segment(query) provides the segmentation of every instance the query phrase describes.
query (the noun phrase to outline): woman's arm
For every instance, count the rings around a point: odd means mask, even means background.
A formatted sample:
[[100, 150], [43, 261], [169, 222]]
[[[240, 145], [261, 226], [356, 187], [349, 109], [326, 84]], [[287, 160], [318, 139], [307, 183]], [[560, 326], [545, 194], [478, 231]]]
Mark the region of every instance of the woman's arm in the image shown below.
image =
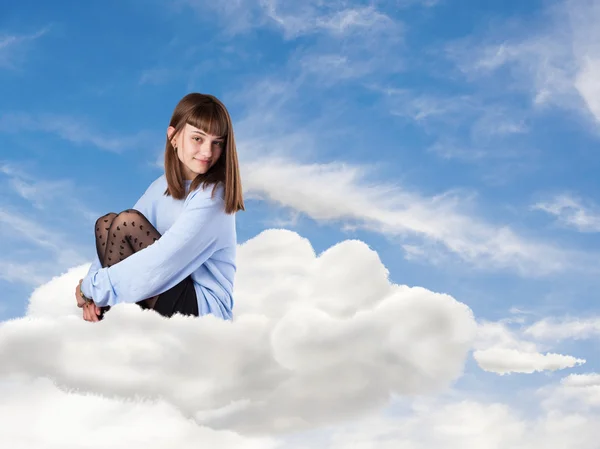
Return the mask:
[[231, 217], [225, 213], [223, 201], [218, 195], [212, 200], [207, 193], [199, 192], [190, 199], [179, 217], [167, 232], [151, 245], [133, 254], [117, 264], [107, 268], [100, 269], [85, 278], [81, 287], [86, 296], [92, 297], [95, 303], [100, 306], [111, 306], [120, 302], [134, 303], [161, 293], [172, 287], [188, 276], [207, 260], [217, 250], [223, 235], [231, 229], [227, 222]]

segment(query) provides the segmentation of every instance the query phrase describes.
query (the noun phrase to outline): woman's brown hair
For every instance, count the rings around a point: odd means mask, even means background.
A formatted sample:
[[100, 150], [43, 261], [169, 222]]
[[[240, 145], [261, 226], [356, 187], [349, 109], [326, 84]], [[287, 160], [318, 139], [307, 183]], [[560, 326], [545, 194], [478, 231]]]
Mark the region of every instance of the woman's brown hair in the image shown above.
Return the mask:
[[[213, 183], [213, 195], [219, 183], [223, 183], [225, 194], [225, 210], [228, 214], [244, 210], [240, 173], [233, 128], [230, 116], [222, 102], [212, 95], [197, 93], [190, 93], [181, 99], [173, 112], [169, 125], [175, 128], [172, 137], [183, 131], [187, 123], [209, 134], [226, 138], [224, 150], [216, 163], [204, 174], [197, 175], [190, 185], [190, 193], [201, 185], [204, 187]], [[167, 136], [165, 152], [165, 173], [168, 185], [165, 194], [177, 199], [184, 199], [186, 195], [185, 183], [182, 166], [169, 137]]]

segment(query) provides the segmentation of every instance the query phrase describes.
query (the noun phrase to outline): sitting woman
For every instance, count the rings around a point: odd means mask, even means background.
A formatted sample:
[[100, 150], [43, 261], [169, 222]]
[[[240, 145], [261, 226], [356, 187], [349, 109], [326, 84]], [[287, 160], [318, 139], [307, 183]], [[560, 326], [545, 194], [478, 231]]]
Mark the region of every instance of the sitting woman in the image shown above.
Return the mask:
[[77, 305], [83, 309], [83, 318], [88, 321], [99, 321], [111, 306], [120, 303], [136, 303], [146, 309], [151, 309], [168, 318], [176, 313], [198, 316], [212, 314], [225, 319], [231, 319], [233, 303], [232, 293], [236, 268], [236, 235], [235, 212], [244, 209], [236, 146], [230, 115], [222, 103], [213, 96], [196, 93], [186, 95], [177, 105], [168, 126], [165, 154], [165, 173], [153, 182], [133, 207], [118, 214], [110, 213], [99, 218], [95, 225], [97, 256], [85, 277], [76, 288]]

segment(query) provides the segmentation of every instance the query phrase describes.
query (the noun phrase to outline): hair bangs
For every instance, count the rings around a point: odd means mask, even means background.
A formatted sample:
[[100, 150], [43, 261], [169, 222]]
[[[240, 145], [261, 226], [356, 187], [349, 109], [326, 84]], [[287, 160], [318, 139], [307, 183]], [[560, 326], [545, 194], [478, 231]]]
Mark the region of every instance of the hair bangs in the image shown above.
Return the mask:
[[200, 104], [190, 110], [190, 114], [187, 119], [187, 123], [207, 133], [219, 137], [227, 137], [229, 130], [229, 121], [227, 115], [217, 103], [211, 101], [206, 103]]

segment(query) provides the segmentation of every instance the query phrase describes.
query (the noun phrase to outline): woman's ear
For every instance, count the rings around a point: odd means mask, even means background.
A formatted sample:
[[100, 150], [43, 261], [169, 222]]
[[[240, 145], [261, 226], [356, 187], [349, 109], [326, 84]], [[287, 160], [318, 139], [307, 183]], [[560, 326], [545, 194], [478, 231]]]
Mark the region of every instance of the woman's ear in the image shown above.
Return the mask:
[[167, 137], [171, 142], [173, 146], [175, 146], [174, 143], [173, 139], [175, 131], [175, 129], [173, 126], [169, 126], [167, 130]]

